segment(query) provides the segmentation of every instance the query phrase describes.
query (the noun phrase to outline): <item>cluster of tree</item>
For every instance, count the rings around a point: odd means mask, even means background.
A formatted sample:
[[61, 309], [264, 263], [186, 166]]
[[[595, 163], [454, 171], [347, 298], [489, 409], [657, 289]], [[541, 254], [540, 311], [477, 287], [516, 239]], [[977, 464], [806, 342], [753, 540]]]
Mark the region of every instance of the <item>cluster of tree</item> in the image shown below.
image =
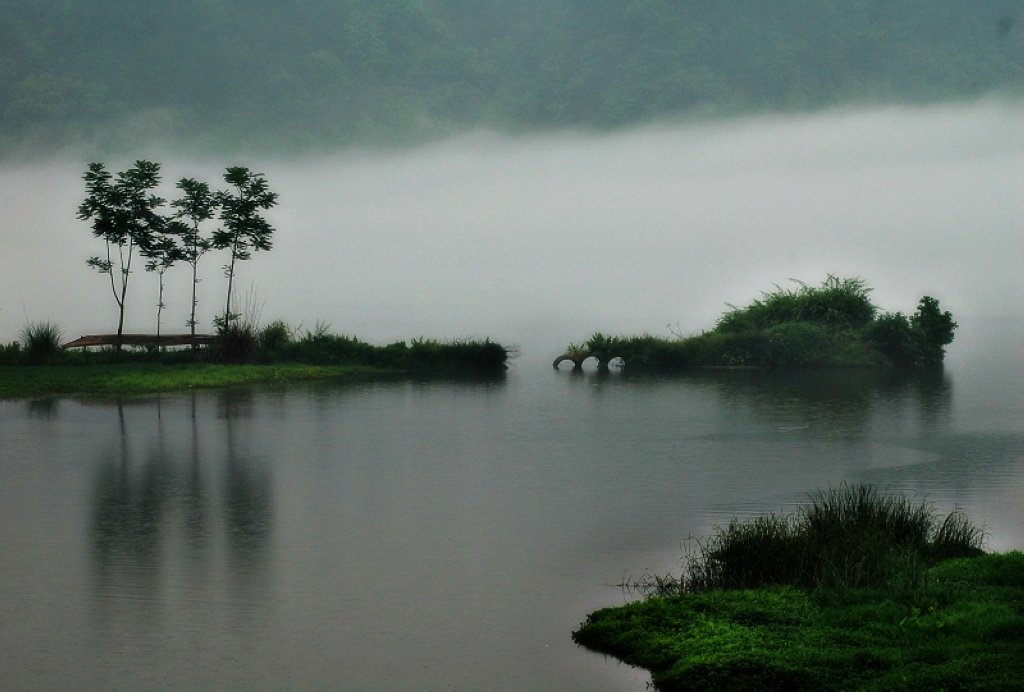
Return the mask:
[[[117, 335], [122, 337], [128, 286], [136, 253], [147, 261], [145, 268], [159, 275], [159, 295], [156, 332], [159, 336], [163, 304], [164, 273], [177, 262], [186, 262], [192, 269], [192, 301], [188, 326], [195, 337], [199, 259], [212, 249], [228, 250], [230, 258], [224, 268], [228, 282], [224, 313], [214, 321], [222, 331], [228, 332], [235, 316], [232, 312], [232, 293], [236, 262], [250, 260], [253, 251], [270, 250], [274, 229], [261, 214], [277, 204], [277, 194], [270, 191], [264, 175], [242, 167], [228, 167], [223, 177], [229, 189], [213, 191], [208, 184], [192, 178], [183, 178], [175, 185], [181, 194], [170, 203], [171, 210], [164, 209], [167, 201], [154, 193], [160, 182], [160, 164], [140, 159], [134, 166], [113, 176], [102, 163], [91, 163], [84, 176], [87, 194], [78, 211], [78, 219], [91, 222], [93, 235], [104, 241], [106, 254], [89, 258], [87, 264], [109, 278], [110, 288], [119, 311]], [[203, 233], [202, 226], [217, 216], [222, 224], [208, 235]]]
[[245, 137], [247, 143], [318, 144], [428, 136], [464, 127], [526, 128], [576, 125], [612, 127], [683, 111], [740, 112], [821, 107], [853, 99], [928, 100], [965, 97], [1000, 89], [1021, 90], [1024, 72], [1018, 0], [859, 0], [778, 0], [759, 4], [735, 0], [405, 0], [179, 0], [173, 3], [142, 3], [123, 0], [0, 0], [0, 129], [10, 141], [41, 130], [66, 141], [117, 126], [121, 139], [148, 119], [194, 140], [199, 135]]

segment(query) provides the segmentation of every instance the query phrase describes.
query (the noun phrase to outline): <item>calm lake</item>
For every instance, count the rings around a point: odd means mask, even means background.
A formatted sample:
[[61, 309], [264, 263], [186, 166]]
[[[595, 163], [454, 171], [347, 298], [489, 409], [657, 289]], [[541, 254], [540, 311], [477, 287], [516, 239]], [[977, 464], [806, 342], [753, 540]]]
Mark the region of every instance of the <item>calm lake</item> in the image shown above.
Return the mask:
[[988, 530], [991, 550], [1024, 549], [1024, 337], [1020, 322], [964, 318], [943, 371], [902, 374], [884, 371], [805, 372], [707, 371], [668, 377], [551, 369], [552, 353], [525, 346], [506, 376], [489, 380], [291, 384], [116, 401], [66, 399], [0, 402], [0, 680], [4, 688], [106, 688], [643, 689], [648, 675], [574, 646], [569, 635], [591, 610], [630, 598], [616, 584], [645, 572], [677, 572], [686, 540], [734, 517], [790, 509], [818, 488], [860, 480], [926, 497], [943, 513], [959, 505]]

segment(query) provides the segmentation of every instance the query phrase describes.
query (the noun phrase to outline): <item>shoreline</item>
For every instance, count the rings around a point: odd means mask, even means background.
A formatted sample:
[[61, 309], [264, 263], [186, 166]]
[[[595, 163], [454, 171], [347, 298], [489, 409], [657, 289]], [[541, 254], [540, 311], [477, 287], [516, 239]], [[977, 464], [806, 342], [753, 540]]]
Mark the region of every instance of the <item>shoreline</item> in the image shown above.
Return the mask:
[[121, 363], [111, 364], [13, 366], [0, 366], [0, 401], [69, 396], [84, 396], [97, 397], [142, 395], [222, 388], [251, 384], [335, 379], [352, 381], [385, 378], [408, 374], [399, 370], [362, 365], [309, 365], [293, 363], [238, 365], [199, 363], [191, 364]]
[[648, 598], [591, 612], [571, 638], [579, 645], [649, 671], [655, 690], [695, 689], [1010, 689], [1024, 677], [1024, 661], [1019, 654], [1024, 641], [1024, 552], [1012, 551], [944, 561], [927, 570], [928, 584], [907, 590], [870, 588], [828, 590], [779, 585]]

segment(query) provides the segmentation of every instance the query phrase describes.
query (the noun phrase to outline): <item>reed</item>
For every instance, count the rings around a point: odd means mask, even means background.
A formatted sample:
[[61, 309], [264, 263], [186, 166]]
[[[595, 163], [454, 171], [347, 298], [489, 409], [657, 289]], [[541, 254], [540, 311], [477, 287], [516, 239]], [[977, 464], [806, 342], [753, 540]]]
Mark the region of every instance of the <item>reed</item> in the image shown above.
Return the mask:
[[54, 362], [60, 355], [63, 332], [56, 324], [48, 321], [30, 322], [23, 328], [20, 335], [24, 356], [29, 364], [38, 365]]
[[881, 492], [872, 485], [845, 485], [811, 495], [809, 503], [790, 516], [768, 515], [745, 521], [733, 520], [726, 528], [718, 528], [711, 537], [695, 542], [696, 548], [685, 557], [686, 573], [677, 585], [680, 591], [700, 592], [718, 589], [742, 589], [773, 585], [850, 588], [903, 586], [912, 585], [925, 567], [943, 559], [981, 555], [984, 536], [958, 509], [939, 521], [931, 504]]

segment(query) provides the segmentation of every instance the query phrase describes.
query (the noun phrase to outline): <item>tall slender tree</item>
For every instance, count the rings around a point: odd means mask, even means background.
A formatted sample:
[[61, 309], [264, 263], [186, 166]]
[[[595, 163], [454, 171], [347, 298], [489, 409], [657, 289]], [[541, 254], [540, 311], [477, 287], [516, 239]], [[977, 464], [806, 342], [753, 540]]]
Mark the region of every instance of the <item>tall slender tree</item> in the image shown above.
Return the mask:
[[270, 192], [266, 179], [262, 173], [255, 173], [244, 167], [228, 167], [223, 178], [233, 188], [216, 194], [223, 227], [213, 233], [213, 247], [230, 251], [230, 261], [224, 268], [228, 282], [226, 304], [221, 326], [226, 333], [229, 329], [234, 316], [231, 311], [233, 283], [237, 261], [250, 260], [253, 251], [270, 250], [272, 246], [271, 239], [274, 229], [260, 213], [277, 205], [277, 193]]
[[[194, 339], [196, 330], [197, 289], [199, 281], [197, 268], [200, 257], [212, 248], [211, 239], [203, 237], [200, 228], [201, 224], [215, 216], [218, 206], [218, 198], [210, 189], [209, 184], [190, 178], [183, 178], [175, 185], [183, 194], [171, 203], [176, 210], [175, 214], [174, 231], [180, 236], [183, 259], [192, 267], [192, 292], [190, 317], [187, 324]], [[193, 340], [193, 349], [197, 348]]]
[[[156, 334], [159, 340], [161, 333], [161, 323], [162, 311], [166, 306], [163, 299], [164, 293], [164, 273], [177, 262], [185, 257], [183, 248], [176, 243], [172, 234], [164, 234], [152, 239], [149, 245], [140, 252], [149, 260], [146, 265], [146, 271], [158, 273], [159, 289], [157, 308]], [[174, 227], [169, 224], [168, 231]]]
[[126, 300], [132, 263], [136, 249], [147, 251], [166, 226], [167, 220], [157, 211], [166, 201], [152, 193], [160, 181], [159, 164], [139, 159], [134, 167], [118, 173], [115, 181], [102, 163], [91, 163], [84, 177], [87, 195], [79, 208], [78, 219], [92, 222], [93, 235], [104, 240], [106, 248], [105, 256], [92, 256], [86, 263], [109, 277], [111, 290], [119, 309], [117, 349], [121, 348]]

